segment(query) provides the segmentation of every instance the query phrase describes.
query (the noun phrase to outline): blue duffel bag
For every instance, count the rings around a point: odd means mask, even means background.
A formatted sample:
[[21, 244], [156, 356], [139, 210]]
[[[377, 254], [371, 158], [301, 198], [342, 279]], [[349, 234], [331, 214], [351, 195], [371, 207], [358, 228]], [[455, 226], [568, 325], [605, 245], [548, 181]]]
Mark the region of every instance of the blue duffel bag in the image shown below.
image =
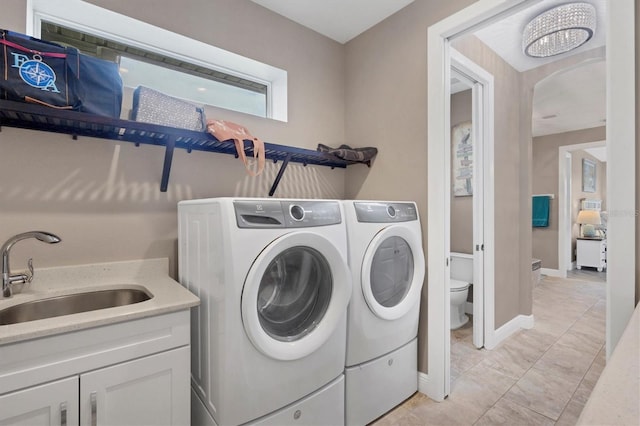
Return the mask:
[[83, 112], [112, 117], [119, 118], [121, 111], [123, 95], [123, 83], [119, 71], [119, 66], [114, 62], [108, 61], [80, 53], [79, 60], [79, 78], [77, 86], [81, 102], [79, 110]]
[[11, 31], [0, 29], [0, 48], [5, 59], [0, 61], [0, 97], [3, 99], [35, 103], [58, 109], [66, 109], [116, 118], [120, 117], [123, 93], [123, 83], [116, 63], [104, 60], [80, 53], [76, 48], [64, 46]]
[[0, 30], [0, 47], [2, 51], [3, 58], [0, 62], [0, 95], [3, 99], [37, 103], [54, 108], [79, 110], [81, 104], [77, 86], [79, 70], [79, 53], [77, 49], [63, 46], [6, 30]]

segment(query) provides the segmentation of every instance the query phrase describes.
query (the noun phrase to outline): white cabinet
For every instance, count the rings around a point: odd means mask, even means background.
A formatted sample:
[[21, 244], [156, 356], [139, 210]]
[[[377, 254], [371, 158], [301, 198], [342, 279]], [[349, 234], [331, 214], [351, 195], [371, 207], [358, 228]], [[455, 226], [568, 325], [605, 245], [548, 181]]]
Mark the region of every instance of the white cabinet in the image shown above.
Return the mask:
[[0, 425], [22, 426], [46, 426], [79, 425], [78, 415], [79, 411], [78, 400], [79, 378], [76, 376], [49, 383], [32, 387], [0, 396]]
[[189, 346], [119, 364], [58, 381], [32, 387], [0, 396], [0, 425], [14, 426], [103, 425], [115, 426], [148, 425], [189, 425], [189, 395]]
[[188, 407], [190, 403], [189, 366], [189, 347], [177, 349], [80, 375], [80, 407], [81, 425], [108, 425], [112, 426], [147, 425], [189, 425], [189, 410], [180, 410], [176, 407]]
[[0, 346], [0, 425], [25, 425], [34, 426], [65, 425], [72, 426], [127, 425], [188, 425], [190, 421], [190, 377], [189, 310], [172, 313], [14, 343]]
[[601, 272], [606, 268], [607, 257], [606, 248], [607, 247], [606, 240], [582, 238], [578, 238], [577, 243], [577, 255], [576, 259], [577, 269], [581, 269], [583, 266], [594, 267]]

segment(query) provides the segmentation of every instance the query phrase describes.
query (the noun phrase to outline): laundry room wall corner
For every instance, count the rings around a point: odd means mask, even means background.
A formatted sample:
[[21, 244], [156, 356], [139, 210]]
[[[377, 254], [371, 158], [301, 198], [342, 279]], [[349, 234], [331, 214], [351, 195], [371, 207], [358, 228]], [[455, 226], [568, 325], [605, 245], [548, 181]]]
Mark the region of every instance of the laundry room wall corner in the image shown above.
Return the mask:
[[[426, 251], [427, 229], [427, 33], [428, 27], [472, 4], [474, 0], [459, 0], [444, 2], [435, 2], [428, 0], [415, 0], [414, 2], [346, 44], [346, 96], [345, 107], [347, 119], [345, 123], [346, 138], [354, 144], [359, 141], [378, 148], [379, 152], [372, 169], [365, 171], [353, 166], [346, 170], [346, 198], [384, 200], [411, 200], [416, 202], [422, 226], [423, 246]], [[427, 282], [423, 287], [420, 317], [418, 367], [421, 372], [427, 373], [427, 339], [426, 308]]]

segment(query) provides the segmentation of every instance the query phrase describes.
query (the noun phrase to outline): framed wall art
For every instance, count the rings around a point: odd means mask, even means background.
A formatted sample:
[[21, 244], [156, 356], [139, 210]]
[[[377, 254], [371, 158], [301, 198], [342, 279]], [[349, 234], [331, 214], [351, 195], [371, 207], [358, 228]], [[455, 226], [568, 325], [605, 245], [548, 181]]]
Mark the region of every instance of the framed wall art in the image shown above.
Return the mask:
[[582, 188], [583, 192], [589, 192], [591, 193], [596, 192], [596, 164], [594, 161], [587, 159], [582, 159]]
[[471, 196], [473, 193], [473, 186], [472, 182], [473, 172], [473, 151], [472, 128], [472, 122], [468, 121], [453, 126], [451, 131], [452, 147], [451, 153], [452, 159], [452, 169], [453, 173], [452, 180], [452, 188], [454, 196]]

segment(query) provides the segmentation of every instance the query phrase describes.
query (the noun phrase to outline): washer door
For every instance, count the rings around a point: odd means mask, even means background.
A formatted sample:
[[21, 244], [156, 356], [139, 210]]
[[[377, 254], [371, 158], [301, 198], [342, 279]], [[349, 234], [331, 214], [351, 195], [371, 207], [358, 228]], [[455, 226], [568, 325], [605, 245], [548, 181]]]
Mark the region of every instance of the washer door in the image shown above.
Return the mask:
[[421, 240], [418, 233], [400, 225], [392, 225], [378, 232], [372, 240], [364, 255], [361, 273], [361, 285], [365, 300], [373, 313], [382, 319], [391, 320], [398, 319], [407, 313], [419, 300], [425, 272], [425, 266]]
[[347, 264], [338, 249], [326, 237], [310, 232], [294, 232], [278, 238], [268, 245], [254, 261], [246, 277], [242, 294], [242, 315], [245, 331], [255, 347], [269, 357], [281, 360], [295, 360], [309, 355], [326, 342], [335, 330], [346, 310], [351, 294], [351, 283]]

